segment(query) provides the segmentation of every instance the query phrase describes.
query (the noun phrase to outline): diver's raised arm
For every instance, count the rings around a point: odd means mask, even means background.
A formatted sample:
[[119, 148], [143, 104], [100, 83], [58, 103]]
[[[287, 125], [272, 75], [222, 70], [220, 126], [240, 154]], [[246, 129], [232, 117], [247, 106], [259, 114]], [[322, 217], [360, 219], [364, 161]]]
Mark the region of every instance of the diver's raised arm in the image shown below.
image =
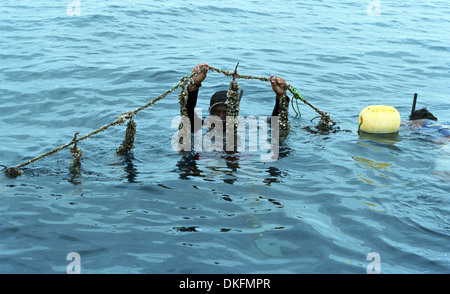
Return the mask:
[[208, 64], [204, 63], [196, 65], [192, 71], [192, 74], [198, 71], [202, 67], [204, 67], [205, 68], [192, 78], [193, 82], [194, 83], [191, 82], [188, 87], [188, 91], [192, 92], [194, 91], [198, 91], [199, 87], [201, 87], [202, 83], [206, 77], [209, 68]]

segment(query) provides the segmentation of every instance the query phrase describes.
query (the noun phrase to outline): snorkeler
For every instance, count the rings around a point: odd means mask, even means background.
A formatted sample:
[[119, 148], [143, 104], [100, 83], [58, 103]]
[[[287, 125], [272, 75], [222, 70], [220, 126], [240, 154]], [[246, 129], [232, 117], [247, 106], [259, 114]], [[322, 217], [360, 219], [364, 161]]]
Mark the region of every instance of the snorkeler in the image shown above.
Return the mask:
[[[209, 68], [206, 62], [195, 66], [191, 73], [197, 72], [201, 67], [205, 68], [192, 78], [193, 82], [190, 83], [188, 87], [188, 99], [186, 107], [191, 124], [191, 130], [196, 131], [201, 127], [201, 123], [193, 123], [200, 120], [195, 113], [195, 107], [197, 103], [198, 93], [203, 81], [205, 80]], [[225, 125], [227, 110], [227, 91], [218, 91], [212, 95], [210, 100], [209, 115], [219, 117]], [[271, 86], [276, 95], [276, 100], [274, 108], [272, 112], [272, 116], [279, 116], [279, 101], [286, 93], [286, 81], [278, 76], [274, 78], [272, 74], [271, 79]], [[239, 100], [242, 96], [243, 91], [241, 91]]]
[[437, 119], [431, 112], [424, 108], [416, 111], [413, 109], [409, 118], [411, 120], [406, 124], [418, 128], [419, 132], [423, 132], [431, 137], [431, 142], [440, 144], [441, 146], [436, 156], [433, 174], [448, 182], [450, 178], [450, 144], [445, 144], [450, 142], [450, 124], [441, 124], [437, 123]]
[[408, 125], [419, 128], [419, 130], [424, 131], [428, 134], [432, 135], [433, 137], [437, 137], [437, 142], [442, 143], [442, 141], [446, 141], [450, 140], [450, 125], [437, 123], [437, 118], [429, 111], [425, 108], [416, 111], [412, 111], [411, 116], [410, 114]]

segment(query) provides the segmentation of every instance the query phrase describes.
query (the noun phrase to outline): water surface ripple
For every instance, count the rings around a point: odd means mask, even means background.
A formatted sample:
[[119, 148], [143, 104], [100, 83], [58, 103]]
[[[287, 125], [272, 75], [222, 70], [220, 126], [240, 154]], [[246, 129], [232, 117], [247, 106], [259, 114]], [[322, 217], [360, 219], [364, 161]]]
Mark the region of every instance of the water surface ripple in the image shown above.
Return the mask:
[[[391, 104], [407, 119], [414, 93], [419, 93], [418, 107], [427, 107], [442, 121], [448, 120], [449, 69], [450, 65], [449, 5], [447, 1], [436, 0], [410, 3], [381, 0], [380, 16], [369, 16], [366, 9], [371, 1], [282, 1], [197, 1], [194, 5], [178, 0], [81, 1], [81, 16], [67, 16], [66, 7], [72, 1], [21, 1], [3, 0], [0, 5], [0, 137], [0, 165], [16, 165], [72, 140], [75, 131], [85, 134], [117, 119], [119, 114], [143, 105], [172, 87], [198, 63], [206, 62], [215, 67], [230, 70], [240, 61], [239, 73], [266, 76], [279, 75], [298, 88], [308, 101], [330, 114], [347, 131], [320, 137], [303, 129], [316, 123], [314, 111], [300, 104], [303, 116], [298, 119], [291, 110], [292, 131], [278, 161], [265, 163], [249, 151], [234, 157], [215, 152], [201, 152], [198, 160], [191, 161], [171, 149], [172, 119], [179, 114], [178, 97], [175, 92], [134, 118], [137, 124], [136, 147], [129, 156], [116, 156], [115, 151], [123, 139], [125, 126], [116, 127], [78, 144], [84, 153], [80, 170], [72, 168], [70, 153], [66, 150], [28, 166], [21, 177], [11, 180], [0, 174], [0, 273], [66, 273], [68, 252], [79, 252], [82, 262], [82, 273], [366, 273], [368, 253], [375, 252], [381, 256], [381, 273], [449, 273], [449, 178], [438, 177], [435, 169], [449, 158], [440, 146], [429, 142], [404, 125], [394, 140], [381, 140], [357, 135], [358, 113], [370, 104]], [[270, 115], [274, 102], [274, 96], [269, 84], [258, 81], [238, 81], [245, 92], [241, 105], [241, 115]], [[228, 86], [229, 78], [210, 71], [201, 89], [198, 106], [206, 113], [211, 94]]]

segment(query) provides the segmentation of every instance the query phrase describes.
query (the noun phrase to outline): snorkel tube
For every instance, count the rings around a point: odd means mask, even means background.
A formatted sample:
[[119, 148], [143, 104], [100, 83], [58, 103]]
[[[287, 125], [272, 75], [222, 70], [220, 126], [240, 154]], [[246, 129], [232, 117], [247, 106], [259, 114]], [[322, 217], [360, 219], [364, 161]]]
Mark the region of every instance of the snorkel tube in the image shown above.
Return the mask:
[[418, 94], [416, 92], [414, 95], [413, 103], [411, 111], [411, 117], [415, 111], [417, 99]]

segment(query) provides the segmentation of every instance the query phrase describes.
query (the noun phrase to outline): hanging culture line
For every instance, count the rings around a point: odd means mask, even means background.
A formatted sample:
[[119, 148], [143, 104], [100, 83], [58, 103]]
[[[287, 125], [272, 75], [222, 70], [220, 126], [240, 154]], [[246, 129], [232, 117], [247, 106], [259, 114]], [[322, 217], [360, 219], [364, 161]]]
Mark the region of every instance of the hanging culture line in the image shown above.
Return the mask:
[[[301, 115], [298, 105], [298, 100], [300, 100], [304, 103], [309, 106], [313, 109], [321, 116], [321, 120], [318, 126], [319, 131], [325, 131], [330, 130], [332, 126], [336, 125], [336, 122], [330, 118], [330, 117], [327, 113], [320, 110], [307, 101], [299, 92], [299, 90], [287, 83], [286, 87], [293, 95], [292, 106], [297, 115]], [[209, 70], [215, 71], [223, 74], [227, 76], [235, 76], [236, 79], [255, 79], [263, 81], [269, 82], [273, 79], [267, 77], [259, 76], [242, 75], [238, 74], [234, 75], [234, 72], [222, 70], [209, 66]], [[297, 110], [294, 108], [293, 103], [296, 99], [297, 106]]]
[[[64, 149], [74, 145], [70, 150], [74, 160], [74, 164], [79, 165], [83, 154], [81, 150], [77, 147], [77, 143], [105, 131], [109, 128], [123, 123], [129, 120], [124, 141], [116, 152], [119, 156], [129, 153], [133, 147], [134, 139], [136, 132], [136, 125], [133, 119], [139, 112], [153, 105], [174, 91], [178, 88], [182, 88], [179, 98], [181, 115], [187, 115], [186, 109], [187, 97], [187, 84], [193, 80], [191, 79], [205, 69], [205, 66], [202, 67], [188, 76], [181, 78], [179, 82], [170, 89], [146, 104], [132, 111], [128, 111], [119, 115], [118, 119], [93, 131], [86, 135], [78, 138], [77, 132], [71, 142], [56, 148], [46, 153], [42, 154], [16, 166], [9, 167], [5, 167], [4, 172], [8, 177], [13, 178], [20, 176], [22, 172], [20, 169], [32, 163], [56, 153]], [[239, 95], [237, 94], [239, 89], [236, 79], [244, 79], [248, 80], [253, 79], [269, 82], [273, 79], [267, 77], [259, 76], [242, 75], [237, 72], [238, 63], [234, 71], [228, 71], [209, 66], [208, 69], [229, 76], [233, 76], [228, 92], [228, 96], [233, 100], [231, 106], [230, 114], [234, 116], [238, 115], [239, 111]], [[328, 114], [318, 109], [305, 100], [299, 93], [298, 90], [290, 85], [285, 86], [293, 95], [296, 101], [300, 100], [315, 110], [321, 116], [321, 120], [318, 125], [318, 129], [322, 131], [330, 130], [332, 126], [336, 124]], [[280, 116], [285, 116], [287, 121], [287, 109], [289, 105], [286, 106], [287, 99], [282, 99], [280, 106], [280, 112]], [[294, 109], [297, 115], [300, 112]], [[285, 94], [283, 98], [288, 98]]]

